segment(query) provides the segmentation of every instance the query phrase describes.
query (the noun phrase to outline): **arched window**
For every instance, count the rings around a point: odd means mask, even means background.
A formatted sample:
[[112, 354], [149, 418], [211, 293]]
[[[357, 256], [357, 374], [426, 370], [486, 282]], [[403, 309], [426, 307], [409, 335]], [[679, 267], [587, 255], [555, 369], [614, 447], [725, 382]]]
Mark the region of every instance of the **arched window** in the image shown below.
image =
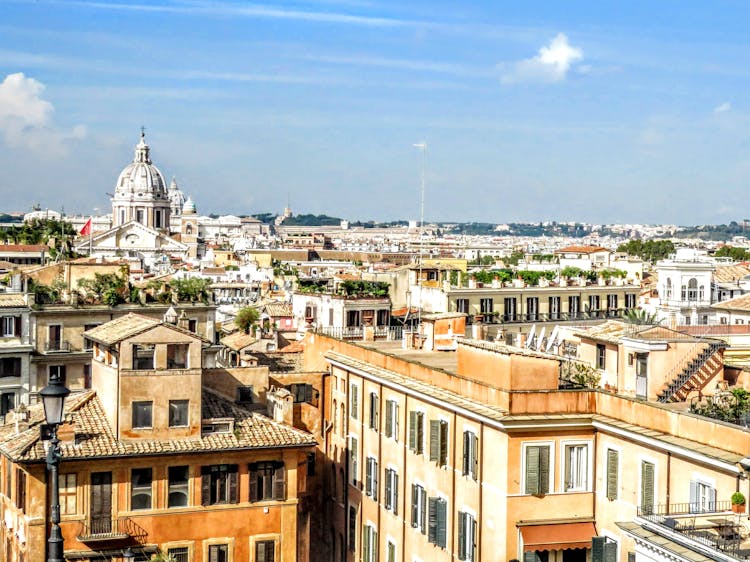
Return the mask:
[[698, 286], [696, 278], [691, 278], [688, 283], [687, 300], [690, 301], [698, 301]]
[[191, 235], [192, 235], [193, 229], [191, 224], [187, 224], [185, 230], [186, 234]]
[[687, 289], [686, 285], [682, 285], [681, 288], [681, 300], [684, 301], [687, 299]]
[[703, 301], [704, 299], [704, 285], [701, 285], [699, 288], [699, 300]]

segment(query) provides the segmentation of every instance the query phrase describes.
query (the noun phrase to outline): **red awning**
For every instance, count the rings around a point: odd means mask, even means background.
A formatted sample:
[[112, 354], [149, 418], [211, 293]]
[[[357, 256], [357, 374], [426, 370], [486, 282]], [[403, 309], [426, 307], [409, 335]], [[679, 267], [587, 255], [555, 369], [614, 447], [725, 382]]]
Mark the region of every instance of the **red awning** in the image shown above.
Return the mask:
[[593, 522], [575, 522], [568, 523], [533, 525], [520, 527], [524, 545], [524, 551], [565, 550], [563, 549], [591, 548], [591, 538], [597, 534]]

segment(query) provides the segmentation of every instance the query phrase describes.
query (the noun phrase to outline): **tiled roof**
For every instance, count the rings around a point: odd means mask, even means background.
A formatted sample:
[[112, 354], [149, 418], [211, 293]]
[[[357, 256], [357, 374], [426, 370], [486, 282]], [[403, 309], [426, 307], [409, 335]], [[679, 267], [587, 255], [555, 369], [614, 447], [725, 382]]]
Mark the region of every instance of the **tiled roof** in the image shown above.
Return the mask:
[[287, 302], [276, 302], [272, 303], [265, 305], [264, 309], [267, 314], [272, 317], [289, 317], [293, 316], [292, 304]]
[[[73, 394], [66, 402], [66, 419], [74, 424], [76, 436], [75, 441], [60, 443], [64, 459], [75, 459], [205, 452], [242, 449], [309, 446], [315, 445], [315, 440], [311, 434], [274, 421], [262, 414], [249, 411], [204, 388], [202, 409], [203, 419], [220, 418], [234, 418], [234, 432], [206, 434], [199, 438], [192, 438], [161, 440], [140, 439], [134, 440], [118, 440], [110, 427], [101, 402], [94, 391]], [[29, 424], [22, 424], [20, 432], [16, 433], [15, 423], [11, 420], [0, 426], [0, 451], [16, 461], [25, 462], [42, 461], [45, 457], [44, 447], [40, 437], [40, 425], [45, 421], [41, 403], [29, 407]]]
[[160, 324], [161, 323], [157, 320], [133, 313], [123, 316], [89, 330], [84, 334], [87, 338], [105, 345], [111, 345], [127, 338], [131, 337]]
[[742, 264], [737, 264], [729, 266], [717, 266], [713, 274], [714, 281], [718, 283], [728, 283], [735, 282], [750, 274], [750, 267]]
[[632, 324], [615, 320], [610, 320], [604, 323], [585, 329], [573, 329], [572, 331], [577, 337], [614, 344], [619, 344], [625, 338], [648, 341], [696, 341], [700, 339], [685, 333], [661, 326], [644, 325]]
[[719, 302], [710, 306], [713, 308], [727, 310], [750, 311], [750, 294], [745, 295], [728, 300]]
[[300, 340], [301, 341], [295, 341], [286, 346], [281, 348], [277, 350], [277, 353], [300, 353], [304, 351], [305, 347], [304, 342]]
[[44, 251], [46, 252], [49, 251], [49, 247], [45, 245], [38, 245], [16, 244], [5, 244], [0, 246], [0, 254], [3, 254], [7, 252], [21, 252], [38, 253]]
[[235, 351], [239, 351], [251, 345], [257, 341], [255, 337], [242, 331], [237, 331], [221, 339], [219, 343]]
[[17, 267], [17, 265], [7, 261], [1, 260], [0, 261], [0, 270], [12, 270]]
[[618, 344], [628, 328], [632, 326], [620, 321], [610, 320], [592, 327], [580, 329], [576, 329], [570, 330], [577, 336], [583, 338], [606, 342], [607, 343]]
[[20, 293], [0, 293], [0, 308], [10, 308], [27, 307], [24, 295]]
[[600, 252], [607, 252], [611, 251], [606, 248], [594, 246], [571, 245], [566, 247], [561, 248], [555, 251], [556, 254], [567, 253], [579, 253], [586, 254]]

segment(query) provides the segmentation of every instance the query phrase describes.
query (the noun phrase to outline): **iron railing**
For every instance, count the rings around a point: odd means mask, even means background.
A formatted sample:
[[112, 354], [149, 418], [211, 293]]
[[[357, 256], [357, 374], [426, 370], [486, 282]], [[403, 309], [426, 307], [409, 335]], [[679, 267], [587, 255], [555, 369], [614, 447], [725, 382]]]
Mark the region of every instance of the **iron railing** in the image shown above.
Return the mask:
[[131, 519], [127, 517], [120, 517], [111, 519], [106, 518], [92, 519], [80, 522], [80, 527], [77, 539], [81, 542], [120, 540], [128, 538], [133, 538], [141, 541], [147, 537], [147, 533], [145, 529], [141, 527]]
[[71, 348], [69, 342], [64, 340], [46, 340], [44, 347], [44, 352], [69, 352]]

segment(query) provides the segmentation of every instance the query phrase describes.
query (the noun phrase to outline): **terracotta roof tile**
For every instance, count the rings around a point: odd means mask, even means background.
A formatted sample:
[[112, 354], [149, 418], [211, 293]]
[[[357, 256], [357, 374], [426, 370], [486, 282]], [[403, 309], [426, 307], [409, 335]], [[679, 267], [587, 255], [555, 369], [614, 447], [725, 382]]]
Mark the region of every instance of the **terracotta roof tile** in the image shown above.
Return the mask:
[[247, 334], [241, 331], [237, 331], [221, 339], [219, 343], [235, 351], [240, 351], [257, 341], [255, 337], [249, 334]]
[[28, 306], [25, 299], [24, 295], [20, 293], [0, 293], [0, 308], [13, 308], [26, 307]]
[[133, 313], [123, 316], [89, 330], [84, 335], [90, 339], [106, 345], [111, 345], [129, 337], [133, 336], [160, 324], [160, 321], [148, 317]]

